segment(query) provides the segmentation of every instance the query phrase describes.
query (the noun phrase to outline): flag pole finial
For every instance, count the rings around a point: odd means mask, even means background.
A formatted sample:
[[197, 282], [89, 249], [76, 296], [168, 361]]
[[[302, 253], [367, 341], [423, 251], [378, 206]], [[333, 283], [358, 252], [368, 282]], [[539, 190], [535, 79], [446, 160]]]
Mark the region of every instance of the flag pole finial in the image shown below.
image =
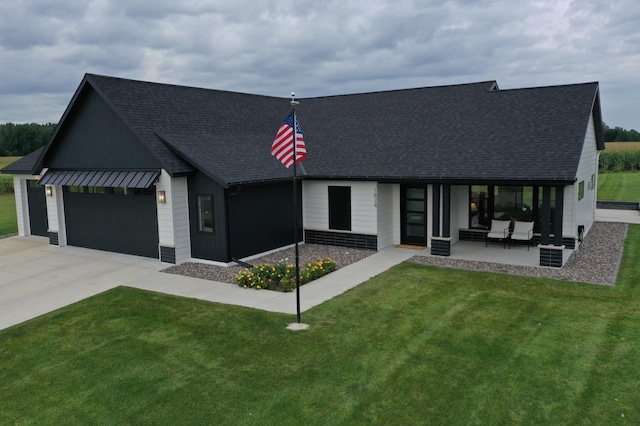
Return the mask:
[[294, 106], [299, 104], [299, 102], [295, 100], [295, 92], [291, 92], [291, 99], [290, 103], [293, 108]]

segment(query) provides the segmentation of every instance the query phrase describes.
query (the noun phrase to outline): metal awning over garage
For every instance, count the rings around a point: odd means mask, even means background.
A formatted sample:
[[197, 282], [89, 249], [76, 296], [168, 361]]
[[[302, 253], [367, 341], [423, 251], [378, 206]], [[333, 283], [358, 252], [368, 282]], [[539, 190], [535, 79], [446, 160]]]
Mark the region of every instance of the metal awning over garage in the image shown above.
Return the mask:
[[149, 188], [156, 180], [160, 174], [160, 171], [95, 171], [48, 170], [38, 182], [41, 185], [83, 186], [106, 187], [141, 188]]

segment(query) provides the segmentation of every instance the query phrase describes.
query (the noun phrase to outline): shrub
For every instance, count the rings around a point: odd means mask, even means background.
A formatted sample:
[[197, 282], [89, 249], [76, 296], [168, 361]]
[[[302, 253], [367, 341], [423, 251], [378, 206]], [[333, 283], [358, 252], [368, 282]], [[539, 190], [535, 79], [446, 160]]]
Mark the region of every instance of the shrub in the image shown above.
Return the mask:
[[[239, 286], [246, 288], [264, 289], [277, 290], [287, 292], [293, 291], [296, 286], [295, 265], [280, 263], [275, 265], [263, 264], [241, 271], [236, 277]], [[338, 265], [332, 260], [327, 258], [313, 263], [308, 263], [305, 268], [300, 271], [300, 285], [305, 284], [336, 270]]]

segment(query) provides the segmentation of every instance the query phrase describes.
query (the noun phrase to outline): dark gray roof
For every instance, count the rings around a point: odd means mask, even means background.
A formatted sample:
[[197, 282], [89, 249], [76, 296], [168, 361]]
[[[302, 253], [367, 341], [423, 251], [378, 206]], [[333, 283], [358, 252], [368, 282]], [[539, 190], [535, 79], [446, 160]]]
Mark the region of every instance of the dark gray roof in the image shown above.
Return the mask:
[[[479, 83], [302, 99], [297, 109], [308, 152], [304, 166], [310, 178], [340, 178], [445, 181], [571, 181], [575, 178], [590, 115], [594, 111], [599, 148], [603, 148], [597, 83], [592, 83], [511, 90], [495, 90], [495, 81]], [[90, 84], [114, 109], [169, 173], [180, 174], [199, 169], [225, 186], [237, 183], [287, 179], [291, 174], [270, 153], [270, 147], [276, 132], [289, 111], [289, 99], [129, 80], [88, 74], [82, 84]]]
[[44, 147], [42, 147], [6, 166], [0, 170], [1, 173], [10, 174], [33, 174], [33, 170], [38, 159], [38, 158], [44, 149]]
[[[597, 99], [598, 83], [592, 83], [525, 89], [491, 91], [487, 83], [308, 99], [300, 102], [299, 115], [307, 143], [308, 156], [304, 166], [311, 176], [343, 177], [410, 178], [431, 180], [542, 181], [553, 180], [570, 181], [575, 179], [590, 116]], [[600, 133], [599, 145], [604, 148]]]

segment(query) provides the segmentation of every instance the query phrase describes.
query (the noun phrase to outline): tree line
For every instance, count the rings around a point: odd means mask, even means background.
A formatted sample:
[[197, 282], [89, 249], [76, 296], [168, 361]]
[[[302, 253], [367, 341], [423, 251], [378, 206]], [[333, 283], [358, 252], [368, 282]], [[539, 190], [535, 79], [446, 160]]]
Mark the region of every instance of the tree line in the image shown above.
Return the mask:
[[[43, 146], [49, 141], [56, 127], [55, 123], [40, 124], [36, 123], [17, 124], [11, 123], [0, 124], [0, 156], [23, 156], [30, 153]], [[604, 142], [617, 142], [640, 141], [640, 132], [633, 129], [627, 130], [621, 127], [617, 127], [611, 128], [603, 122]]]
[[10, 123], [0, 124], [0, 156], [24, 156], [47, 144], [52, 136], [56, 126], [55, 123], [40, 124], [36, 123], [16, 124]]
[[640, 141], [640, 132], [633, 129], [627, 130], [621, 127], [617, 127], [611, 128], [604, 123], [603, 124], [604, 142], [619, 142]]

